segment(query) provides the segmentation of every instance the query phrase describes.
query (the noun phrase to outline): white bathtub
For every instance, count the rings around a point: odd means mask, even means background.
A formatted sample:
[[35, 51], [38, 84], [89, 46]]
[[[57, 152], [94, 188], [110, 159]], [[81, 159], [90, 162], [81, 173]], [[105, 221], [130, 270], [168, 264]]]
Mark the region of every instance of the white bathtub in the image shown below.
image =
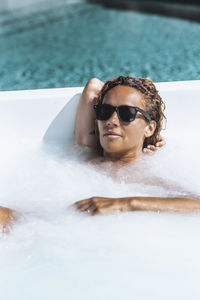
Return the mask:
[[[65, 106], [68, 101], [75, 95], [81, 93], [83, 87], [77, 88], [49, 89], [45, 90], [35, 90], [4, 92], [0, 92], [0, 104], [1, 108], [0, 113], [0, 138], [10, 137], [23, 138], [31, 138], [41, 140], [46, 132], [47, 128], [58, 115]], [[177, 82], [157, 83], [156, 85], [167, 106], [166, 112], [168, 120], [167, 129], [171, 133], [178, 134], [182, 131], [182, 127], [187, 121], [187, 126], [184, 127], [184, 132], [191, 134], [199, 125], [198, 116], [199, 118], [200, 81], [187, 81]], [[72, 122], [74, 114], [63, 112], [60, 122], [66, 123], [70, 128], [70, 135], [74, 134], [72, 130], [73, 125]], [[53, 133], [62, 140], [66, 139], [65, 130], [65, 126], [60, 126], [59, 131]], [[74, 110], [76, 105], [72, 105]], [[71, 118], [69, 122], [67, 118]]]
[[[73, 96], [81, 92], [83, 88], [66, 88], [45, 90], [0, 92], [0, 135], [1, 145], [0, 149], [1, 159], [0, 182], [1, 189], [0, 204], [21, 211], [25, 216], [21, 223], [14, 226], [10, 235], [0, 235], [0, 299], [6, 300], [11, 299], [48, 299], [71, 299], [128, 299], [147, 300], [154, 299], [200, 299], [200, 288], [199, 284], [200, 268], [199, 254], [200, 250], [200, 215], [177, 215], [135, 212], [122, 214], [117, 216], [89, 217], [67, 209], [68, 205], [80, 199], [88, 197], [94, 194], [111, 196], [152, 193], [163, 193], [156, 185], [150, 189], [142, 185], [130, 185], [114, 182], [104, 174], [100, 174], [75, 156], [69, 159], [59, 154], [59, 148], [67, 149], [73, 139], [73, 127], [75, 111], [79, 96], [75, 96], [72, 101], [68, 102]], [[161, 150], [158, 160], [151, 158], [154, 168], [161, 168], [161, 173], [180, 181], [197, 193], [199, 192], [199, 127], [200, 99], [200, 81], [157, 83], [156, 85], [166, 104], [167, 128], [163, 133], [167, 141], [166, 150]], [[58, 156], [42, 148], [43, 140], [51, 146], [52, 140], [58, 149]], [[184, 159], [176, 164], [179, 157]]]

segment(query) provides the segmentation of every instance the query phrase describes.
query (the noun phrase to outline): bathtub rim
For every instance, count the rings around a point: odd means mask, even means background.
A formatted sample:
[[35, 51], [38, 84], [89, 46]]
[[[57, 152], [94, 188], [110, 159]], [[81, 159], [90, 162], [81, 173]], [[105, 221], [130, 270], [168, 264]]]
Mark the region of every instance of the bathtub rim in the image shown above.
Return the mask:
[[[56, 96], [60, 98], [61, 97], [68, 97], [66, 98], [73, 96], [74, 94], [81, 93], [84, 87], [82, 86], [80, 87], [74, 87], [56, 88], [44, 89], [22, 90], [4, 91], [0, 91], [0, 101], [11, 100], [31, 100], [39, 97], [40, 99], [41, 100], [49, 98]], [[172, 91], [182, 91], [192, 89], [200, 89], [200, 80], [189, 80], [185, 81], [181, 81], [161, 82], [154, 82], [159, 92]]]

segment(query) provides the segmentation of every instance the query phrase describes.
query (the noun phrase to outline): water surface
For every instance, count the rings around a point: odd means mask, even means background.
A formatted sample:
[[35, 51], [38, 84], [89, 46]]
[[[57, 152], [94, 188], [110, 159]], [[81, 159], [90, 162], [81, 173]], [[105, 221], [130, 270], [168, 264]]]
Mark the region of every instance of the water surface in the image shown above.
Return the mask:
[[6, 90], [61, 87], [68, 86], [83, 86], [90, 77], [98, 77], [103, 80], [122, 74], [141, 77], [148, 77], [155, 81], [167, 81], [199, 79], [200, 71], [199, 61], [200, 57], [200, 24], [193, 22], [131, 11], [123, 11], [106, 8], [100, 5], [82, 2], [76, 3], [69, 3], [59, 1], [54, 4], [33, 5], [28, 8], [3, 11], [0, 16], [0, 90]]

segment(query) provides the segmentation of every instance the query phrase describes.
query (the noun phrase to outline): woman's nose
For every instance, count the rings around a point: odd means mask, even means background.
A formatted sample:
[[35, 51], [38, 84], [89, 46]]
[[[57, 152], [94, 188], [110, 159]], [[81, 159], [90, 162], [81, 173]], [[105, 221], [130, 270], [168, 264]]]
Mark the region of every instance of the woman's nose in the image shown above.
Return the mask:
[[115, 111], [106, 122], [107, 127], [109, 125], [118, 126], [119, 124], [119, 119], [116, 111]]

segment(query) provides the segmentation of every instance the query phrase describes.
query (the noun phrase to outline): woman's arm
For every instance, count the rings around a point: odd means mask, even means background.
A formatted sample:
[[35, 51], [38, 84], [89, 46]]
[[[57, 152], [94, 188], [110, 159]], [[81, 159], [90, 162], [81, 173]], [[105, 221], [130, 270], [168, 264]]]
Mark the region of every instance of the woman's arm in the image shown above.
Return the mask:
[[91, 78], [88, 82], [84, 89], [80, 98], [79, 104], [77, 110], [75, 122], [74, 139], [74, 143], [80, 145], [91, 147], [95, 147], [97, 144], [97, 140], [98, 142], [96, 135], [94, 134], [95, 130], [95, 116], [93, 107], [94, 103], [98, 96], [98, 95], [104, 84], [102, 81], [96, 78]]
[[135, 211], [147, 211], [160, 212], [181, 213], [185, 213], [200, 212], [200, 199], [191, 198], [175, 197], [163, 198], [165, 197], [133, 197], [115, 198], [93, 197], [88, 199], [87, 199], [76, 202], [74, 205], [77, 210], [88, 213], [92, 215], [103, 215], [116, 213], [120, 212]]

